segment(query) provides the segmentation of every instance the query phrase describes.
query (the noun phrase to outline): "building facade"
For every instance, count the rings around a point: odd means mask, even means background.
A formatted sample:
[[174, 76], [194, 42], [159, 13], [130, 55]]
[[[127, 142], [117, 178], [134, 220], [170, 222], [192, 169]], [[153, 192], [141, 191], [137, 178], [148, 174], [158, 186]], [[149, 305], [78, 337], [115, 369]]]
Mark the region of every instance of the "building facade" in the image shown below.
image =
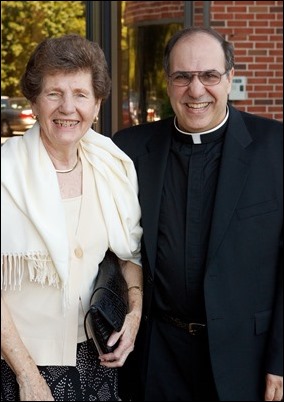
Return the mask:
[[[103, 2], [87, 2], [87, 36], [100, 42], [106, 53], [111, 70], [113, 85], [111, 99], [103, 107], [101, 124], [108, 135], [123, 127], [166, 117], [172, 112], [166, 94], [166, 83], [162, 68], [163, 50], [168, 39], [176, 30], [191, 26], [209, 26], [216, 29], [229, 41], [233, 43], [235, 50], [235, 76], [229, 101], [240, 110], [283, 121], [283, 2], [277, 1], [123, 1], [111, 2]], [[106, 122], [110, 112], [113, 121]]]

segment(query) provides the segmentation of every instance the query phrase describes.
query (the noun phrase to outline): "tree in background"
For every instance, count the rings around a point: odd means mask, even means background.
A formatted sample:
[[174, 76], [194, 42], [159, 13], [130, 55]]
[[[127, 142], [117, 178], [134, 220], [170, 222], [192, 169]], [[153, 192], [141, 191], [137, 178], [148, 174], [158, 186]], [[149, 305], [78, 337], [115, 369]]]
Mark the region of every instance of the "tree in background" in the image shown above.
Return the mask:
[[12, 96], [21, 96], [19, 85], [20, 78], [24, 71], [25, 66], [31, 53], [37, 44], [47, 37], [54, 37], [69, 33], [75, 33], [86, 36], [85, 7], [85, 1], [1, 1], [1, 94]]

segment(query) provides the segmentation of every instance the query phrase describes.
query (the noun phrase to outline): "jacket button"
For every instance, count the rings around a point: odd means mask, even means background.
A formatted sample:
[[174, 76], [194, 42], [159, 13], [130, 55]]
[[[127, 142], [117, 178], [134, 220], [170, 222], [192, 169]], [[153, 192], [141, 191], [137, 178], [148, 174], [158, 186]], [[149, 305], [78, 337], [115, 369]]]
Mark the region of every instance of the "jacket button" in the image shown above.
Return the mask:
[[74, 251], [75, 255], [77, 258], [81, 258], [83, 255], [83, 250], [79, 247], [77, 247]]

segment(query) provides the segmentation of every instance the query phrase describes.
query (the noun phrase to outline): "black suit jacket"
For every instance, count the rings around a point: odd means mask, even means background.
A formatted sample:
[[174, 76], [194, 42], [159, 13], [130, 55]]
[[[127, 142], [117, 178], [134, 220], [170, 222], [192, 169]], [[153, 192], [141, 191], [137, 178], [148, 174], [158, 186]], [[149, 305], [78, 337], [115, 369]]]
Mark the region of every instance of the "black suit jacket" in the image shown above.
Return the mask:
[[[261, 400], [260, 389], [264, 389], [264, 374], [268, 373], [283, 375], [283, 310], [282, 245], [283, 195], [283, 128], [282, 123], [241, 112], [229, 106], [230, 111], [227, 131], [225, 135], [212, 222], [204, 283], [204, 289], [211, 361], [215, 381], [220, 400]], [[139, 195], [142, 212], [143, 239], [142, 244], [142, 257], [144, 277], [144, 305], [141, 327], [136, 350], [140, 349], [139, 340], [147, 352], [148, 336], [150, 332], [151, 305], [155, 264], [159, 213], [165, 170], [170, 145], [173, 118], [167, 119], [122, 130], [113, 137], [114, 142], [130, 156], [136, 167], [139, 184]]]

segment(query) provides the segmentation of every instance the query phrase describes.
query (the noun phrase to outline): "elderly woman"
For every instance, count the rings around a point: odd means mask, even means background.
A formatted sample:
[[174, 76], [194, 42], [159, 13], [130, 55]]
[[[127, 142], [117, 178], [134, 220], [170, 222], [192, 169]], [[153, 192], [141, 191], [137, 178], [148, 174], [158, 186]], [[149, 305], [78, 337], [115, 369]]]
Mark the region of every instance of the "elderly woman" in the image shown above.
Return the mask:
[[[142, 305], [142, 273], [140, 261], [140, 240], [142, 234], [136, 175], [132, 162], [110, 139], [92, 130], [92, 124], [97, 118], [101, 104], [110, 93], [110, 80], [104, 54], [98, 45], [77, 35], [66, 35], [61, 37], [46, 39], [38, 45], [31, 56], [21, 81], [22, 92], [30, 102], [38, 122], [22, 136], [11, 138], [2, 147], [2, 198], [1, 286], [2, 292], [1, 319], [1, 400], [10, 401], [54, 401], [118, 400], [117, 368], [123, 365], [128, 355], [132, 351], [140, 322]], [[113, 352], [99, 356], [92, 339], [87, 340], [84, 328], [84, 317], [88, 309], [94, 281], [107, 249], [112, 250], [119, 258], [128, 287], [128, 312], [121, 332], [112, 332], [108, 345], [119, 344]]]

